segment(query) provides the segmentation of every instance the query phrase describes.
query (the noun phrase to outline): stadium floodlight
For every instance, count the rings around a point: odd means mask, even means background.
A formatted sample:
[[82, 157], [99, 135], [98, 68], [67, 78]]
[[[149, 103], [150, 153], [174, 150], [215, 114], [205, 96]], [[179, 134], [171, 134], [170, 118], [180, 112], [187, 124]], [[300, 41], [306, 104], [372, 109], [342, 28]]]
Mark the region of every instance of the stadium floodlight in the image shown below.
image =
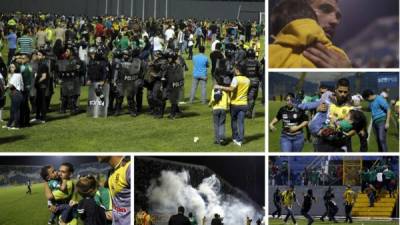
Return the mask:
[[133, 0], [131, 0], [130, 5], [131, 6], [130, 9], [130, 15], [132, 18], [133, 14]]
[[167, 19], [168, 15], [168, 0], [166, 0], [165, 11], [165, 16]]
[[108, 0], [105, 0], [105, 13], [107, 16], [108, 12]]
[[120, 0], [117, 0], [117, 16], [119, 16], [119, 10], [120, 4]]
[[144, 21], [145, 17], [145, 0], [142, 0], [142, 21]]

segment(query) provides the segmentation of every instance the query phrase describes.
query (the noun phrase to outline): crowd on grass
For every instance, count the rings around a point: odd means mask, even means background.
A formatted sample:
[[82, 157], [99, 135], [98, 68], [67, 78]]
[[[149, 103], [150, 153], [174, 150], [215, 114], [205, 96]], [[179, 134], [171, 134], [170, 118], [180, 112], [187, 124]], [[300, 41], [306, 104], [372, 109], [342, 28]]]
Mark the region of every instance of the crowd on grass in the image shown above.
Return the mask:
[[[0, 14], [0, 48], [4, 54], [0, 58], [0, 121], [4, 118], [3, 114], [8, 92], [10, 97], [10, 115], [4, 128], [15, 130], [37, 123], [45, 123], [49, 121], [47, 111], [56, 110], [65, 113], [69, 110], [72, 115], [80, 113], [79, 101], [82, 86], [89, 85], [89, 96], [87, 112], [93, 114], [92, 108], [98, 107], [105, 112], [101, 116], [125, 114], [123, 104], [126, 99], [129, 114], [134, 117], [144, 113], [143, 98], [147, 98], [148, 105], [147, 112], [157, 118], [163, 118], [168, 101], [171, 105], [169, 118], [173, 119], [185, 116], [179, 106], [187, 102], [195, 104], [197, 85], [201, 90], [201, 103], [208, 104], [213, 110], [213, 122], [215, 129], [215, 144], [226, 144], [225, 129], [226, 112], [230, 110], [232, 120], [233, 142], [239, 146], [243, 143], [244, 129], [244, 117], [255, 118], [254, 106], [260, 88], [264, 90], [264, 71], [261, 45], [264, 25], [250, 21], [210, 20], [159, 18], [149, 18], [144, 21], [136, 17], [114, 16], [100, 16], [96, 17], [56, 15], [39, 13], [33, 14], [25, 14], [17, 12]], [[187, 100], [184, 95], [185, 73], [192, 67], [192, 84], [190, 96]], [[60, 108], [56, 109], [51, 107], [52, 98], [56, 85], [60, 86]], [[212, 92], [207, 92], [207, 85], [212, 82]]]

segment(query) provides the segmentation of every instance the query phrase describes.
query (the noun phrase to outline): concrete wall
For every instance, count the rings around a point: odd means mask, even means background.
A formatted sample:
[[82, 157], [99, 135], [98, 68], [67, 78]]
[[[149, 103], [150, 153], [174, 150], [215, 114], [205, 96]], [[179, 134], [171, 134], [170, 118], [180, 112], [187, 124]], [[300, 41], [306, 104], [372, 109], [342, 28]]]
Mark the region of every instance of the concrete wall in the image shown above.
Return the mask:
[[[216, 19], [236, 19], [240, 4], [242, 10], [240, 18], [246, 20], [250, 19], [259, 21], [259, 12], [265, 12], [265, 7], [264, 2], [213, 1], [172, 0], [156, 0], [156, 17], [164, 17], [166, 13], [166, 4], [168, 1], [168, 17], [183, 18], [193, 17], [201, 19], [205, 18]], [[71, 0], [67, 1], [63, 0], [1, 0], [0, 9], [1, 12], [11, 12], [15, 11], [30, 12], [35, 12], [39, 11], [55, 13], [67, 15], [78, 15], [82, 14], [91, 16], [100, 15], [104, 15], [106, 11], [106, 1], [108, 1], [107, 14], [117, 15], [117, 6], [118, 0]], [[154, 0], [119, 0], [119, 14], [131, 16], [131, 4], [132, 6], [132, 15], [142, 17], [142, 2], [145, 2], [145, 16], [146, 18], [154, 15]], [[244, 12], [246, 11], [255, 11], [253, 12]]]
[[[313, 204], [309, 214], [312, 216], [321, 216], [325, 212], [325, 208], [323, 198], [323, 196], [328, 188], [329, 187], [323, 186], [319, 186], [315, 187], [312, 187], [313, 193], [316, 198], [317, 202]], [[336, 202], [339, 209], [337, 216], [345, 216], [344, 205], [343, 194], [345, 190], [345, 186], [332, 186], [334, 193], [335, 197], [334, 201]], [[273, 194], [277, 187], [282, 191], [286, 190], [289, 187], [285, 186], [279, 186], [275, 187], [270, 186], [268, 187], [269, 205], [269, 215], [271, 215], [276, 209], [273, 203]], [[295, 192], [300, 205], [302, 205], [304, 193], [306, 193], [309, 187], [299, 186], [295, 186]], [[302, 207], [298, 207], [295, 203], [294, 205], [294, 213], [296, 216], [301, 215], [300, 211]], [[357, 193], [360, 191], [361, 187], [355, 187], [351, 188]], [[285, 210], [282, 210], [283, 215], [287, 215], [286, 214]]]

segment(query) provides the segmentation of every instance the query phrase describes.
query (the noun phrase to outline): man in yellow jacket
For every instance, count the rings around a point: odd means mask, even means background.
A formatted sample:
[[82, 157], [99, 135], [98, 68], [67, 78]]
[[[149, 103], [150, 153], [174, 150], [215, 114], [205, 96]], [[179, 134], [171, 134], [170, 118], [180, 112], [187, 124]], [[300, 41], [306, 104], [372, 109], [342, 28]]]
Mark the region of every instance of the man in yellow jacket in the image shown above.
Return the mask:
[[306, 1], [284, 0], [275, 7], [271, 15], [271, 30], [274, 37], [274, 42], [269, 45], [269, 68], [304, 68], [327, 67], [330, 66], [314, 56], [315, 50], [309, 47], [314, 46], [321, 49], [325, 48], [333, 52], [326, 57], [333, 57], [349, 62], [344, 67], [350, 67], [350, 61], [345, 52], [339, 48], [333, 45], [320, 25], [317, 23], [318, 19], [314, 11]]

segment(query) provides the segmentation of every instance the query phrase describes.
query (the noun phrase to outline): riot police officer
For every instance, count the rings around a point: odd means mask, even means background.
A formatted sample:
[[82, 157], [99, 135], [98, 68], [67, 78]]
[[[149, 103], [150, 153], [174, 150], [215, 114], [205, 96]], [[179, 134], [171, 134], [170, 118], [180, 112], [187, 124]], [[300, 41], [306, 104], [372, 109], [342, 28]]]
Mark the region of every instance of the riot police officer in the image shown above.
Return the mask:
[[126, 96], [128, 101], [128, 106], [129, 112], [131, 116], [137, 116], [138, 113], [135, 98], [139, 89], [143, 84], [144, 65], [142, 61], [138, 58], [139, 54], [138, 50], [133, 51], [131, 52], [135, 52], [133, 57], [131, 60], [131, 53], [127, 50], [123, 50], [123, 56], [122, 61], [116, 65], [116, 70], [114, 75], [114, 79], [117, 87], [118, 92], [118, 96], [116, 100], [116, 108], [115, 115], [120, 115], [121, 113], [124, 96]]
[[150, 63], [149, 68], [149, 73], [147, 73], [146, 79], [148, 90], [148, 99], [151, 111], [155, 118], [162, 118], [164, 113], [166, 98], [163, 94], [163, 89], [165, 88], [164, 84], [166, 84], [168, 64], [168, 60], [165, 54], [164, 55], [161, 51], [157, 51], [154, 55], [154, 61]]
[[168, 100], [170, 101], [171, 105], [171, 112], [169, 116], [170, 119], [175, 119], [175, 118], [180, 116], [181, 114], [178, 104], [180, 92], [184, 85], [184, 70], [183, 65], [182, 65], [177, 53], [172, 51], [168, 51], [167, 55], [169, 64], [167, 70], [167, 77], [166, 88]]
[[107, 117], [108, 98], [109, 86], [107, 82], [107, 77], [109, 70], [108, 63], [103, 55], [103, 52], [99, 51], [94, 46], [89, 49], [89, 61], [87, 67], [88, 80], [87, 83], [90, 87], [89, 86], [88, 108], [88, 112], [91, 116], [96, 117], [100, 116]]
[[122, 52], [119, 50], [117, 49], [113, 51], [113, 55], [112, 59], [111, 66], [110, 70], [111, 72], [108, 78], [108, 82], [110, 83], [109, 102], [108, 109], [108, 113], [114, 113], [114, 112], [116, 108], [116, 100], [118, 96], [118, 92], [116, 84], [114, 78], [114, 74], [116, 74], [122, 60]]
[[258, 94], [258, 90], [262, 76], [261, 71], [261, 65], [256, 58], [255, 50], [251, 49], [250, 48], [247, 52], [246, 59], [242, 61], [243, 66], [244, 65], [246, 73], [245, 75], [250, 79], [250, 87], [248, 93], [248, 109], [246, 113], [246, 117], [250, 118], [254, 118], [254, 110], [255, 102], [257, 98]]
[[61, 81], [61, 90], [60, 88], [61, 103], [60, 112], [65, 113], [67, 108], [69, 108], [71, 114], [76, 114], [79, 110], [77, 102], [80, 95], [80, 74], [81, 66], [79, 61], [74, 57], [71, 49], [67, 48], [63, 56], [63, 59], [57, 61], [58, 76]]

